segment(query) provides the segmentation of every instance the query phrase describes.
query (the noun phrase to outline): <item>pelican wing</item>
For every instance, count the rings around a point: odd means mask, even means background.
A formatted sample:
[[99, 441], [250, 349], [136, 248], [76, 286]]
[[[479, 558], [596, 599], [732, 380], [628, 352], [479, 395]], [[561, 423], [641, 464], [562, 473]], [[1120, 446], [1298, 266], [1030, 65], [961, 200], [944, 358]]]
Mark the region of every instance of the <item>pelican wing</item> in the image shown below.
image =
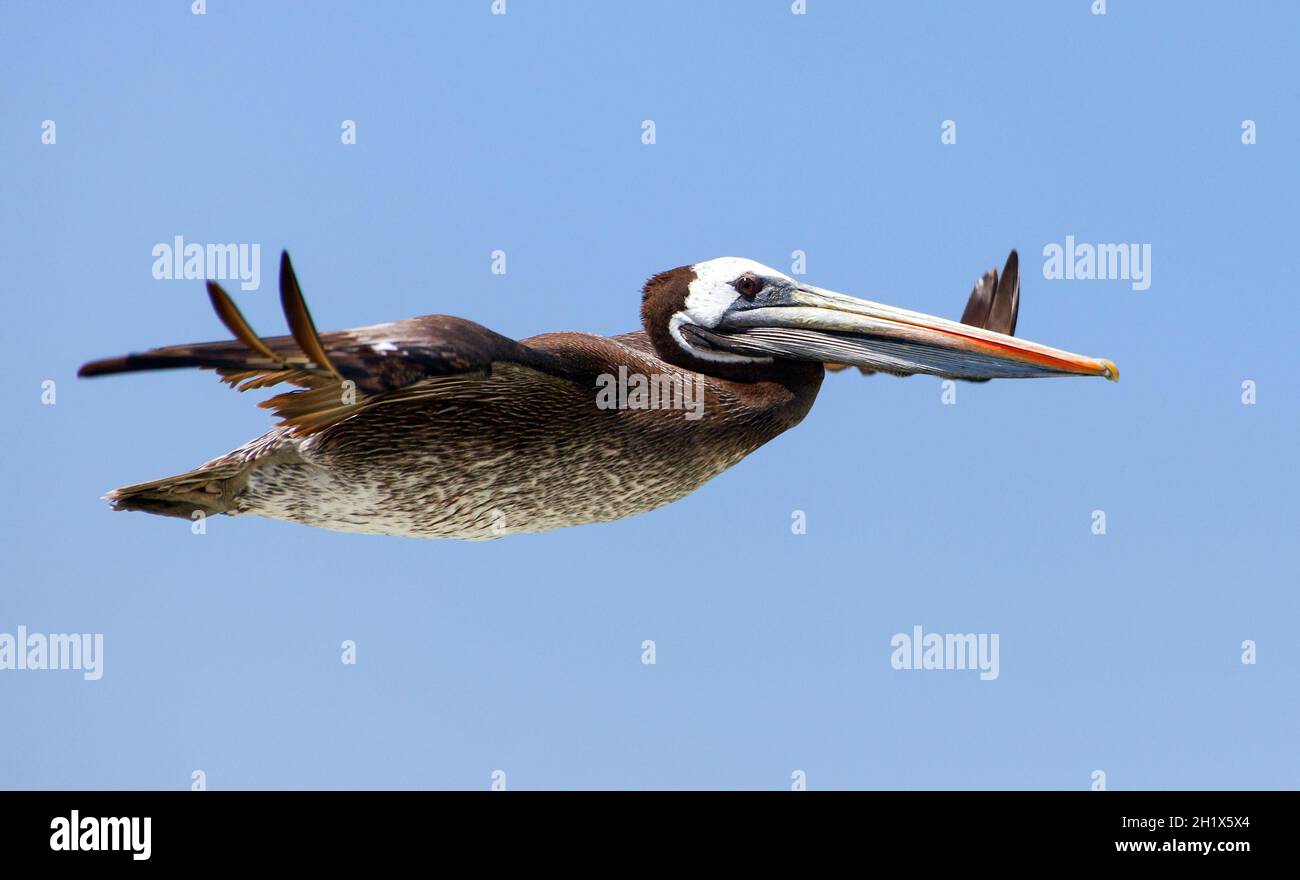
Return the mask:
[[232, 341], [176, 345], [85, 363], [78, 372], [79, 377], [187, 367], [215, 370], [223, 381], [241, 391], [287, 383], [303, 389], [279, 394], [259, 404], [274, 411], [296, 436], [313, 434], [370, 406], [434, 395], [440, 383], [453, 377], [490, 376], [494, 365], [509, 364], [572, 379], [573, 367], [548, 352], [519, 343], [468, 320], [450, 316], [432, 315], [344, 331], [317, 333], [286, 252], [282, 254], [280, 270], [281, 303], [292, 335], [266, 338], [256, 335], [225, 290], [209, 280], [208, 292], [216, 314], [236, 338]]

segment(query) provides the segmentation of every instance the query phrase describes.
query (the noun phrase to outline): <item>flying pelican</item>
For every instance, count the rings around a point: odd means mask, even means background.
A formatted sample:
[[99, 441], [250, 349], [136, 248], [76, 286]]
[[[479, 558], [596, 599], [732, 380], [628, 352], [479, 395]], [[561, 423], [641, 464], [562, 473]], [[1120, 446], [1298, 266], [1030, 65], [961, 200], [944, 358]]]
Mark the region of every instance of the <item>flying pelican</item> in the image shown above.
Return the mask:
[[[815, 288], [746, 258], [723, 257], [658, 273], [642, 289], [643, 330], [609, 338], [578, 332], [546, 333], [517, 342], [463, 318], [435, 315], [328, 333], [317, 333], [286, 252], [280, 262], [280, 299], [292, 335], [260, 339], [219, 284], [207, 282], [211, 305], [236, 340], [170, 346], [84, 364], [80, 376], [184, 367], [210, 369], [239, 391], [285, 383], [300, 387], [261, 402], [282, 419], [270, 432], [187, 473], [112, 490], [107, 497], [114, 508], [187, 518], [220, 514], [254, 514], [338, 531], [475, 540], [625, 518], [678, 500], [804, 419], [829, 368], [908, 375], [922, 373], [963, 380], [1063, 376], [1119, 377], [1114, 364], [1014, 338], [1019, 298], [1018, 260], [1013, 250], [1000, 277], [991, 269], [976, 283], [960, 323]], [[673, 404], [689, 395], [699, 405], [694, 415]], [[612, 376], [635, 389], [608, 393]]]

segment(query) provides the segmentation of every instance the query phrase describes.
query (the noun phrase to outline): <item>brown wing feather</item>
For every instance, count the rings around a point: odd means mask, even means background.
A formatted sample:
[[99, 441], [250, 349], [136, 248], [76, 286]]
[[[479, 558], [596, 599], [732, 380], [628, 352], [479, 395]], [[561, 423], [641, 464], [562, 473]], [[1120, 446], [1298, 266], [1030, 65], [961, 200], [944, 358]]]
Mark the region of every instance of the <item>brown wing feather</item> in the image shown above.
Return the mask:
[[1008, 335], [1014, 335], [1018, 317], [1019, 291], [1018, 256], [1017, 251], [1011, 250], [1000, 278], [993, 298], [992, 307], [988, 320], [984, 328]]
[[1018, 318], [1019, 291], [1018, 254], [1013, 248], [1007, 259], [1000, 278], [996, 269], [989, 269], [975, 285], [961, 319], [962, 323], [1013, 336]]
[[340, 376], [325, 352], [292, 267], [287, 251], [282, 251], [280, 266], [280, 291], [282, 308], [293, 336], [301, 350], [320, 368], [336, 377]]
[[286, 253], [281, 262], [281, 297], [292, 336], [258, 338], [226, 292], [211, 281], [207, 287], [215, 312], [237, 340], [169, 346], [139, 353], [89, 362], [80, 368], [78, 376], [95, 376], [137, 371], [189, 367], [215, 370], [222, 380], [241, 391], [287, 383], [304, 389], [280, 394], [258, 404], [271, 409], [299, 436], [317, 432], [372, 405], [416, 399], [436, 394], [438, 380], [474, 373], [490, 375], [494, 363], [512, 363], [566, 378], [586, 378], [586, 374], [556, 355], [517, 342], [467, 320], [449, 316], [427, 316], [355, 329], [320, 334], [316, 331]]
[[960, 320], [962, 323], [981, 328], [985, 327], [993, 307], [994, 295], [997, 289], [998, 276], [996, 269], [990, 269], [976, 282]]
[[237, 339], [254, 352], [274, 362], [282, 362], [283, 359], [269, 349], [255, 333], [233, 301], [220, 285], [210, 279], [207, 284], [210, 301], [218, 317]]

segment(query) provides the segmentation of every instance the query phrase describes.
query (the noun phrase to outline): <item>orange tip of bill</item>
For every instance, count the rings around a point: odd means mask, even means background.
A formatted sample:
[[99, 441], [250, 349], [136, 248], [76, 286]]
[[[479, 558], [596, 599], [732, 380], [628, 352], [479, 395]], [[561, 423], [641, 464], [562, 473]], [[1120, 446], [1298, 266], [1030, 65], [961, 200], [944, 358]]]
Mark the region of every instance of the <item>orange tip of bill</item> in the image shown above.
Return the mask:
[[1101, 359], [1100, 362], [1104, 367], [1102, 375], [1107, 379], [1114, 382], [1118, 382], [1119, 378], [1119, 370], [1113, 361], [1106, 359]]

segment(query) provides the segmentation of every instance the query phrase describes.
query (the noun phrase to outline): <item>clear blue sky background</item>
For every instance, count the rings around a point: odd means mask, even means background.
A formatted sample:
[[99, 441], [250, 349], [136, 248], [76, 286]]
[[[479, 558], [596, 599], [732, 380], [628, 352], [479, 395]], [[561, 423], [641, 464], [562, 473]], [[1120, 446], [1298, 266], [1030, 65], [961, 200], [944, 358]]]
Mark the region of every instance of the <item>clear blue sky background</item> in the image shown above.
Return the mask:
[[[502, 18], [483, 0], [436, 4], [209, 4], [200, 18], [184, 3], [5, 3], [0, 14], [0, 251], [4, 507], [0, 631], [103, 632], [106, 674], [94, 683], [73, 672], [0, 672], [0, 788], [187, 788], [199, 768], [212, 788], [486, 788], [499, 768], [512, 788], [783, 788], [803, 769], [810, 788], [1087, 788], [1099, 768], [1112, 789], [1297, 787], [1300, 782], [1300, 647], [1297, 643], [1297, 125], [1299, 12], [1291, 4], [1112, 3], [1104, 18], [1075, 2], [888, 4], [814, 1], [797, 17], [787, 3], [510, 2]], [[264, 285], [236, 299], [263, 334], [283, 333], [273, 278], [278, 249], [288, 247], [323, 330], [438, 312], [468, 317], [514, 337], [563, 328], [615, 334], [637, 327], [640, 283], [654, 271], [715, 256], [742, 254], [785, 270], [801, 248], [812, 283], [937, 314], [959, 316], [973, 279], [1017, 246], [1025, 262], [1019, 335], [1118, 362], [1124, 379], [965, 383], [944, 407], [937, 378], [830, 376], [808, 420], [685, 500], [628, 521], [479, 544], [337, 534], [254, 518], [218, 518], [198, 537], [182, 521], [108, 511], [105, 489], [185, 470], [266, 430], [270, 416], [202, 373], [75, 380], [81, 361], [159, 344], [225, 337], [197, 281], [154, 281], [150, 248], [178, 234], [197, 242], [261, 242]], [[889, 637], [919, 624], [929, 631], [1001, 634], [1001, 676], [891, 670]], [[1151, 243], [1153, 284], [1043, 280], [1041, 249], [1070, 233], [1081, 241]], [[357, 120], [358, 144], [340, 145], [341, 120]], [[508, 275], [490, 274], [490, 252], [507, 251]], [[358, 665], [340, 663], [342, 640], [358, 642]], [[1258, 144], [1241, 144], [1241, 120], [1257, 121]], [[958, 123], [957, 145], [940, 144], [942, 120]], [[1258, 642], [1258, 665], [1241, 664], [1244, 639]], [[1106, 510], [1108, 534], [1091, 534], [1092, 510]], [[57, 122], [57, 145], [41, 145], [43, 119]], [[40, 404], [43, 380], [57, 382], [57, 405]], [[643, 119], [657, 122], [657, 145], [641, 144]], [[793, 510], [807, 512], [807, 535], [790, 533]], [[1258, 405], [1241, 404], [1245, 379], [1258, 383]], [[640, 663], [644, 639], [657, 642], [657, 665]]]

